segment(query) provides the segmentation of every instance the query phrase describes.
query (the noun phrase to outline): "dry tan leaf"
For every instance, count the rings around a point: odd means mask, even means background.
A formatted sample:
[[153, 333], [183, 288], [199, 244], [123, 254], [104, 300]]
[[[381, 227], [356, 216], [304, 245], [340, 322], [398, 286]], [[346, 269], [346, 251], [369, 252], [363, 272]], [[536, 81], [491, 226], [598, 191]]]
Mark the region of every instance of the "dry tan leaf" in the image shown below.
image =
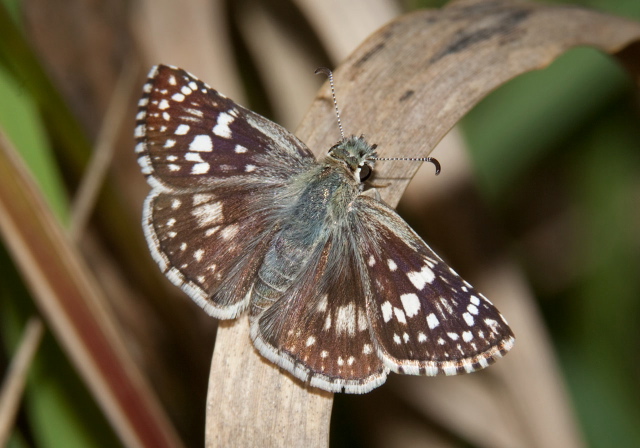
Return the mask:
[[179, 5], [171, 1], [156, 1], [146, 0], [140, 1], [133, 17], [133, 29], [142, 48], [145, 63], [149, 66], [161, 63], [175, 65], [193, 73], [210, 83], [215, 83], [217, 89], [240, 102], [244, 101], [244, 93], [240, 86], [240, 78], [236, 76], [234, 59], [231, 53], [231, 46], [229, 42], [228, 26], [225, 20], [225, 6], [223, 1], [192, 0], [182, 1]]
[[238, 17], [240, 30], [263, 82], [278, 123], [288, 129], [294, 129], [308, 108], [316, 91], [324, 80], [319, 77], [314, 77], [310, 68], [318, 65], [316, 55], [305, 46], [303, 36], [297, 36], [290, 27], [282, 27], [282, 20], [278, 20], [264, 2], [257, 2]]
[[370, 34], [393, 18], [399, 15], [401, 11], [397, 2], [385, 0], [354, 0], [348, 1], [334, 0], [328, 1], [294, 0], [298, 7], [303, 11], [321, 39], [333, 61], [341, 61], [354, 50]]

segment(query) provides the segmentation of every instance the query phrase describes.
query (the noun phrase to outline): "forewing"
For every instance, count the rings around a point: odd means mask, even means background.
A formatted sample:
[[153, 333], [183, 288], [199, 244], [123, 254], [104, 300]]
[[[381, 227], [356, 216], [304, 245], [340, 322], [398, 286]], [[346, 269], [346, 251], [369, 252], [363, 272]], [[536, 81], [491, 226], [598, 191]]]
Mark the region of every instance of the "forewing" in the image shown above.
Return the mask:
[[309, 263], [294, 283], [277, 302], [257, 316], [252, 317], [251, 335], [255, 345], [262, 355], [298, 378], [316, 387], [332, 392], [365, 393], [385, 382], [388, 371], [377, 356], [371, 336], [367, 319], [363, 286], [356, 260], [347, 250], [352, 246], [334, 234], [323, 244], [317, 246]]
[[361, 195], [354, 205], [358, 222], [355, 227], [370, 282], [367, 294], [367, 310], [378, 352], [386, 367], [397, 373], [432, 375], [442, 373], [449, 375], [474, 371], [485, 367], [504, 354], [514, 345], [513, 334], [506, 321], [491, 302], [460, 277], [436, 255], [392, 209], [380, 202]]
[[153, 68], [143, 89], [143, 95], [139, 103], [135, 133], [138, 161], [151, 186], [158, 187], [188, 189], [209, 188], [220, 184], [231, 185], [262, 185], [282, 182], [314, 161], [313, 156], [302, 142], [282, 127], [242, 107], [183, 70], [161, 65]]

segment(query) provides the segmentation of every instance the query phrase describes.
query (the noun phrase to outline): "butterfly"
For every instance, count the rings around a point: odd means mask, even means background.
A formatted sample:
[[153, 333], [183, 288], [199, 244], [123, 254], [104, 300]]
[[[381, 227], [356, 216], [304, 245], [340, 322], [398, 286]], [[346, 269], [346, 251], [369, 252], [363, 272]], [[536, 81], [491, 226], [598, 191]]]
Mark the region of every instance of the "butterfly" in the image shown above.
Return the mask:
[[135, 132], [137, 160], [152, 189], [144, 203], [143, 228], [153, 258], [170, 281], [177, 285], [210, 315], [219, 319], [232, 319], [249, 310], [251, 339], [261, 355], [310, 385], [331, 392], [365, 393], [384, 383], [390, 371], [415, 375], [458, 374], [482, 369], [511, 349], [515, 340], [508, 323], [490, 302], [442, 261], [390, 206], [364, 193], [364, 184], [377, 158], [376, 149], [362, 137], [349, 136], [331, 147], [323, 161], [317, 161], [303, 142], [282, 127], [232, 101], [186, 71], [161, 64], [151, 70], [139, 103]]

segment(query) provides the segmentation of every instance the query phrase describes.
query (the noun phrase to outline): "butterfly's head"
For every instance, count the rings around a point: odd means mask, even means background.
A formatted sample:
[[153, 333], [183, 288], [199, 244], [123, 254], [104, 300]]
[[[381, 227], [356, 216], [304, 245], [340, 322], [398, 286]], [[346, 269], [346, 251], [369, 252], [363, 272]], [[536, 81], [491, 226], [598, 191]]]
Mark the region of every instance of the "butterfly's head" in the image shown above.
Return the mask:
[[376, 156], [375, 149], [377, 145], [371, 145], [367, 143], [363, 136], [352, 136], [343, 139], [329, 149], [328, 157], [344, 164], [353, 175], [357, 181], [363, 182], [371, 176], [373, 169]]

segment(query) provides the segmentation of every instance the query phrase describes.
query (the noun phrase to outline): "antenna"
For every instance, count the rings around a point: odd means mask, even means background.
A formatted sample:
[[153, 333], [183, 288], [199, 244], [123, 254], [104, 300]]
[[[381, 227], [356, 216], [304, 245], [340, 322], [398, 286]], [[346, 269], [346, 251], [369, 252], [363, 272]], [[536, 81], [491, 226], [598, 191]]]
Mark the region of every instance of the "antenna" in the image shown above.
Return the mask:
[[[345, 139], [336, 98], [332, 72], [329, 68], [323, 67], [318, 67], [314, 73], [318, 74], [322, 73], [328, 76], [329, 80], [335, 109], [339, 128], [342, 139], [343, 141]], [[441, 166], [438, 160], [432, 157], [418, 158], [399, 157], [385, 158], [371, 157], [375, 160], [382, 161], [413, 161], [428, 162], [434, 164], [437, 176], [441, 170]], [[376, 144], [372, 147], [375, 148]]]
[[332, 71], [325, 67], [320, 67], [315, 70], [315, 74], [323, 73], [328, 76], [330, 84], [333, 100], [337, 118], [339, 128], [342, 139], [344, 140], [344, 134], [342, 126], [338, 107], [336, 98]]
[[435, 174], [438, 175], [441, 170], [441, 166], [438, 160], [432, 157], [418, 158], [398, 157], [386, 158], [382, 158], [374, 157], [374, 160], [381, 161], [415, 161], [428, 162], [434, 164], [436, 170]]

